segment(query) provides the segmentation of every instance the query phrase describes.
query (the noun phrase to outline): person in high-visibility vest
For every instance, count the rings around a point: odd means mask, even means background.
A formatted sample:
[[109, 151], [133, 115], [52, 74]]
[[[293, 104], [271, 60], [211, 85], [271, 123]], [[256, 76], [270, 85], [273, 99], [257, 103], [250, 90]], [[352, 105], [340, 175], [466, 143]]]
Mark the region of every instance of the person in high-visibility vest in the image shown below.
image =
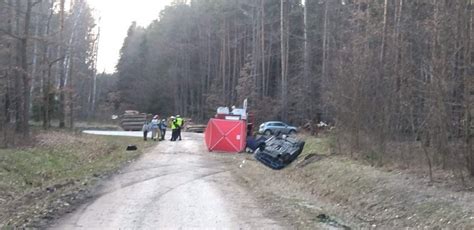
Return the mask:
[[183, 118], [179, 117], [181, 116], [179, 115], [176, 116], [177, 130], [177, 138], [178, 136], [179, 140], [182, 140], [181, 134], [181, 130], [184, 124], [184, 122]]
[[172, 133], [170, 141], [176, 141], [177, 137], [177, 128], [178, 126], [176, 118], [173, 115], [170, 119], [171, 123], [170, 126], [172, 130]]

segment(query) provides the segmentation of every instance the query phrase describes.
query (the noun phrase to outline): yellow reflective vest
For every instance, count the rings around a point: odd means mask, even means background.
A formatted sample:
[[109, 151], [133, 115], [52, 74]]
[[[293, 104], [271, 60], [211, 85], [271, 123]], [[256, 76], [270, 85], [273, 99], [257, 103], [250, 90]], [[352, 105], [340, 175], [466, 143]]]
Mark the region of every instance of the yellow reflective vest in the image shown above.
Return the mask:
[[180, 116], [179, 118], [176, 118], [176, 124], [180, 127], [184, 126], [183, 125], [183, 120]]
[[174, 119], [172, 120], [171, 121], [171, 128], [172, 130], [177, 129], [177, 123], [175, 119]]

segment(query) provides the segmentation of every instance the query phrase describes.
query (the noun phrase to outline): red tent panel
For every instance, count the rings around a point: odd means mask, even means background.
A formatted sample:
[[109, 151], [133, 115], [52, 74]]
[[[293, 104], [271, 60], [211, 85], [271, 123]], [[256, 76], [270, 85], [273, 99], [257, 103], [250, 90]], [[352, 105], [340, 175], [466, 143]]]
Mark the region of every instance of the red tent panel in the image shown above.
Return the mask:
[[207, 126], [205, 133], [205, 141], [209, 151], [236, 152], [240, 152], [244, 150], [246, 143], [246, 125], [245, 121], [241, 120], [210, 119]]

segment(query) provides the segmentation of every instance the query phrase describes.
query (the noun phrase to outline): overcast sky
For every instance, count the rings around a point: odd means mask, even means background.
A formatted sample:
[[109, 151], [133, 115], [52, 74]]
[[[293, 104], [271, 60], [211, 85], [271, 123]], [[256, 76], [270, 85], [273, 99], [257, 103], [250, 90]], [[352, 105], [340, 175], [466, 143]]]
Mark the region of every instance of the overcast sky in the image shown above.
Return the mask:
[[92, 8], [95, 9], [96, 18], [101, 18], [100, 25], [101, 31], [99, 45], [98, 64], [97, 71], [111, 73], [115, 71], [115, 66], [119, 57], [119, 52], [127, 32], [128, 27], [131, 25], [132, 21], [136, 21], [138, 25], [145, 26], [149, 25], [150, 22], [158, 18], [159, 13], [165, 6], [170, 4], [173, 0], [87, 0]]

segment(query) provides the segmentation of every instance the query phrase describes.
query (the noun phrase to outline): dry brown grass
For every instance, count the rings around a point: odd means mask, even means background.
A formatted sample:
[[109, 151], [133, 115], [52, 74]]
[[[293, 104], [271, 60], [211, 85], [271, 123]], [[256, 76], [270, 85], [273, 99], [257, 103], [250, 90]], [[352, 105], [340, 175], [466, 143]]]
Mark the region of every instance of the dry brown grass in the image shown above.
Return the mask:
[[[32, 146], [18, 148], [0, 149], [0, 227], [5, 226], [25, 227], [35, 223], [45, 217], [50, 217], [67, 208], [69, 200], [81, 200], [76, 197], [83, 197], [87, 189], [97, 182], [99, 178], [106, 176], [128, 162], [132, 160], [154, 143], [144, 142], [139, 138], [90, 136], [61, 131], [41, 131], [34, 136], [35, 141]], [[128, 144], [138, 145], [139, 151], [128, 152], [124, 150]]]
[[[329, 154], [333, 140], [322, 138], [308, 138], [303, 154], [290, 166], [280, 171], [271, 170], [249, 156], [241, 156], [247, 159], [243, 167], [232, 171], [243, 181], [241, 182], [253, 190], [271, 210], [281, 210], [272, 214], [276, 218], [287, 219], [297, 223], [294, 227], [305, 229], [312, 229], [318, 215], [324, 214], [332, 217], [342, 223], [356, 229], [365, 228], [393, 229], [414, 228], [427, 228], [470, 229], [474, 228], [474, 193], [470, 191], [460, 190], [448, 183], [430, 182], [425, 173], [419, 174], [409, 171], [396, 168], [374, 167], [363, 161], [355, 161], [347, 156], [339, 154]], [[310, 154], [317, 154], [319, 158], [303, 167], [301, 163]]]

